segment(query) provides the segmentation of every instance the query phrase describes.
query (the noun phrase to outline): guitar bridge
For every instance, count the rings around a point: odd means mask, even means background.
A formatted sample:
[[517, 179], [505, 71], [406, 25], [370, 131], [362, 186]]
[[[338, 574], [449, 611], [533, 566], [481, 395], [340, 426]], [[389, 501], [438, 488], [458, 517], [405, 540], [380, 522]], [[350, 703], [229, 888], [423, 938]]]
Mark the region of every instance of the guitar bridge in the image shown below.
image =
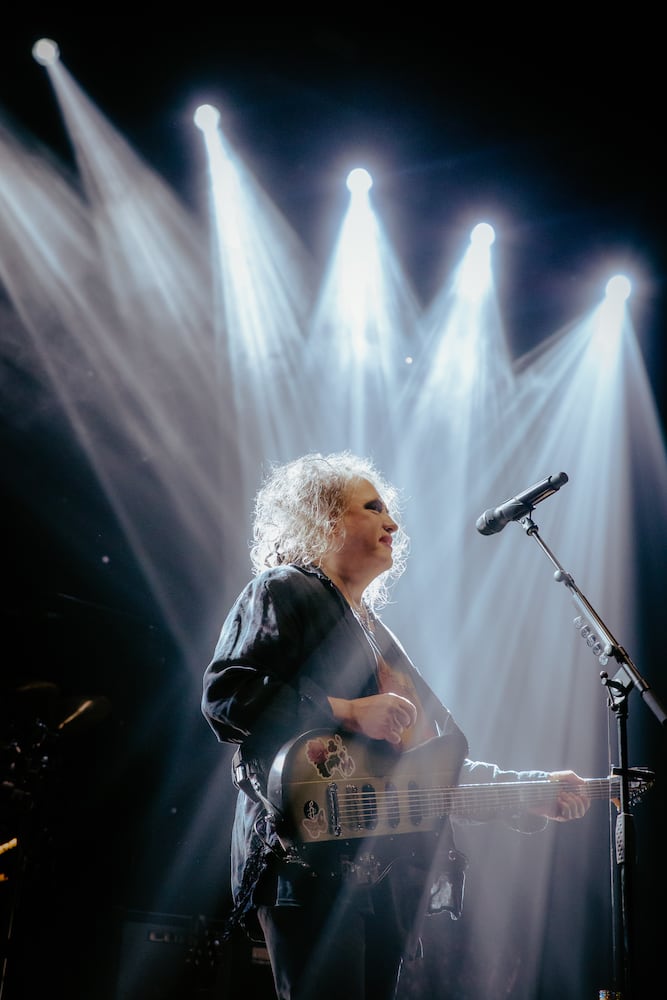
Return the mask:
[[326, 791], [326, 796], [328, 804], [328, 814], [329, 818], [328, 827], [329, 834], [334, 837], [340, 837], [341, 833], [340, 815], [338, 795], [338, 786], [335, 782], [328, 785]]

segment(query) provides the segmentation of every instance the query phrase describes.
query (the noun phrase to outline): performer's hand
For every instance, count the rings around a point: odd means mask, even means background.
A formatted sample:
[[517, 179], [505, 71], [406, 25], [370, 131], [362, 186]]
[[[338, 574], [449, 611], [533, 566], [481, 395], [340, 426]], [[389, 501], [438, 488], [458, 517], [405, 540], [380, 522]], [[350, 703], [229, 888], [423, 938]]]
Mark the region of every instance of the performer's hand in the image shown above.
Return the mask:
[[329, 698], [335, 716], [348, 728], [355, 732], [359, 732], [372, 739], [385, 740], [392, 744], [399, 744], [404, 730], [415, 723], [417, 719], [417, 710], [414, 704], [403, 696], [393, 693], [384, 693], [352, 700]]
[[584, 780], [574, 772], [566, 771], [550, 772], [549, 777], [550, 781], [562, 783], [563, 787], [554, 802], [547, 806], [532, 810], [557, 822], [564, 822], [574, 819], [582, 818], [588, 810], [590, 803]]

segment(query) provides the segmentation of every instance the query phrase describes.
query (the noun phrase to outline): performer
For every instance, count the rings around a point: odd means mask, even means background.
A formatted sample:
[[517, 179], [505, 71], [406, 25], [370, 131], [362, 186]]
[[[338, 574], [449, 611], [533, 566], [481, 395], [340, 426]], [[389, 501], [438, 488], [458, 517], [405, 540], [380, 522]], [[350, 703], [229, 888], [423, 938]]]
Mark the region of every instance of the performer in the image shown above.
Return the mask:
[[547, 780], [560, 783], [549, 803], [517, 810], [515, 805], [473, 809], [472, 821], [500, 820], [527, 834], [544, 828], [549, 820], [562, 821], [583, 817], [590, 805], [582, 779], [572, 771], [504, 770], [495, 764], [470, 760], [464, 734], [379, 616], [390, 586], [405, 568], [408, 539], [399, 522], [398, 494], [370, 460], [342, 451], [331, 455], [309, 454], [273, 468], [255, 497], [252, 556], [253, 575], [226, 617], [212, 660], [204, 674], [202, 710], [219, 741], [238, 744], [233, 777], [239, 789], [231, 845], [234, 917], [253, 940], [266, 942], [278, 1000], [389, 1000], [396, 995], [403, 958], [417, 954], [425, 914], [461, 914], [464, 858], [456, 848], [450, 815], [439, 820], [438, 836], [420, 835], [424, 847], [396, 853], [394, 837], [386, 859], [376, 830], [368, 852], [362, 838], [355, 841], [353, 854], [343, 857], [330, 842], [306, 853], [284, 836], [266, 791], [279, 749], [311, 730], [325, 730], [345, 752], [355, 741], [405, 762], [408, 748], [422, 752], [446, 744], [455, 755], [454, 784]]

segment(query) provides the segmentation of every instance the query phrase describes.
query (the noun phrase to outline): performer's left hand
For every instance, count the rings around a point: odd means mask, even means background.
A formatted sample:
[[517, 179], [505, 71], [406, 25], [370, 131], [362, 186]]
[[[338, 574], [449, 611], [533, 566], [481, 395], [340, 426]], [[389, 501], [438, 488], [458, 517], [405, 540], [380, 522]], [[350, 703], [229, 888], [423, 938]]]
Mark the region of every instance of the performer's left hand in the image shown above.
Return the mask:
[[571, 770], [550, 772], [548, 780], [564, 784], [555, 801], [546, 806], [536, 807], [533, 811], [538, 814], [558, 822], [566, 822], [570, 820], [582, 818], [588, 811], [590, 804], [590, 800], [587, 793], [584, 779]]

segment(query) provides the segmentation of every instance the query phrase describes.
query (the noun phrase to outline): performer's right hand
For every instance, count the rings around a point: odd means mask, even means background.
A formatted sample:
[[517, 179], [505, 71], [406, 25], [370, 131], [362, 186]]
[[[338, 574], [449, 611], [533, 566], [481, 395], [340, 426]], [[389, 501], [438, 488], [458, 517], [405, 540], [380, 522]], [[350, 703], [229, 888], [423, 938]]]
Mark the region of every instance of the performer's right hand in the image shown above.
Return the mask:
[[330, 697], [329, 700], [336, 718], [348, 729], [354, 732], [358, 732], [372, 739], [385, 740], [395, 745], [400, 743], [404, 729], [415, 724], [417, 717], [417, 709], [410, 700], [400, 695], [390, 692], [349, 700]]

